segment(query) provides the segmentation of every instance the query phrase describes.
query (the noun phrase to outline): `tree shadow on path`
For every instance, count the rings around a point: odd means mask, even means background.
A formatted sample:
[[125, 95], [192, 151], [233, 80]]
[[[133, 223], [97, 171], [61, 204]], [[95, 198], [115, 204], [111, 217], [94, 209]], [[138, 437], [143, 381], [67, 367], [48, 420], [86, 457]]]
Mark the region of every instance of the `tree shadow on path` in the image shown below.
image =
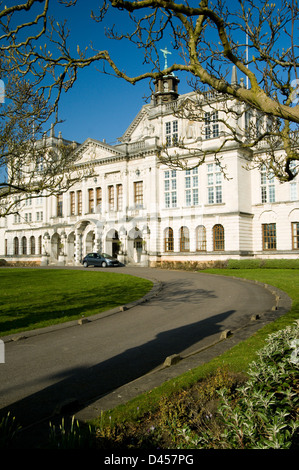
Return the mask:
[[52, 416], [58, 404], [68, 401], [76, 401], [78, 406], [77, 411], [98, 398], [131, 381], [140, 377], [163, 363], [166, 357], [175, 353], [178, 354], [211, 335], [219, 334], [223, 329], [222, 322], [235, 312], [233, 310], [229, 310], [206, 319], [160, 333], [152, 340], [138, 347], [131, 348], [116, 356], [90, 367], [70, 368], [55, 376], [56, 383], [48, 387], [22, 399], [0, 410], [0, 419], [9, 412], [21, 426], [25, 427]]

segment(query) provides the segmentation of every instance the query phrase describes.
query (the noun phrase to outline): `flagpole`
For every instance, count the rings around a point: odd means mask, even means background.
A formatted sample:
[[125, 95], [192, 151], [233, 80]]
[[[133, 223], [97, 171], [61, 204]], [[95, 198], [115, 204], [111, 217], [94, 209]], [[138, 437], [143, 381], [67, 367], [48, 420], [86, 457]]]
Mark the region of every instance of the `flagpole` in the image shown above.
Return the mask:
[[[249, 58], [248, 51], [248, 28], [247, 24], [248, 22], [247, 20], [246, 27], [246, 66], [248, 70], [248, 62]], [[246, 75], [246, 86], [247, 90], [249, 88], [249, 84], [248, 75]], [[248, 20], [248, 15], [247, 18]]]

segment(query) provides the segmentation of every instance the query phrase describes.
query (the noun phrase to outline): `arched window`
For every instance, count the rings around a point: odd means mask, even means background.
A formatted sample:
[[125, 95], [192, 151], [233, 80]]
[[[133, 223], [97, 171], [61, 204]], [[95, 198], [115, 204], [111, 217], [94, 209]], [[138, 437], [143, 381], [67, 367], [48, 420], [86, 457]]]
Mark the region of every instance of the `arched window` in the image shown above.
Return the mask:
[[30, 254], [35, 254], [35, 238], [36, 237], [32, 236], [30, 238]]
[[222, 225], [218, 224], [216, 224], [213, 228], [213, 247], [214, 251], [223, 251], [224, 249], [224, 228]]
[[189, 251], [190, 247], [189, 230], [187, 227], [182, 226], [180, 229], [180, 251], [183, 252]]
[[19, 255], [19, 241], [18, 237], [15, 237], [14, 240], [14, 255]]
[[206, 230], [205, 226], [201, 225], [196, 228], [196, 250], [199, 251], [206, 251]]
[[27, 254], [27, 240], [25, 236], [23, 237], [22, 238], [22, 254], [25, 255]]
[[165, 251], [174, 251], [174, 242], [173, 229], [169, 227], [165, 230], [165, 234], [164, 241]]

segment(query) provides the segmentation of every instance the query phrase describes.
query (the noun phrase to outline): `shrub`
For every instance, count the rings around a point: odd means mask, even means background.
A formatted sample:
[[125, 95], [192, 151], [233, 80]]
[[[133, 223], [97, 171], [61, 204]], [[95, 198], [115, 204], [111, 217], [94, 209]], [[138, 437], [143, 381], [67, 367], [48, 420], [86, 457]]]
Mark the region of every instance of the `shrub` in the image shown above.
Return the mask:
[[257, 259], [247, 259], [239, 260], [231, 259], [229, 260], [228, 261], [227, 268], [232, 269], [256, 269], [261, 267], [262, 261], [263, 260]]
[[264, 260], [255, 258], [253, 259], [240, 259], [242, 260], [232, 259], [228, 260], [227, 268], [232, 269], [256, 269], [260, 268], [279, 269], [299, 269], [299, 259], [268, 259]]
[[6, 416], [3, 417], [0, 421], [0, 448], [2, 449], [9, 448], [13, 443], [15, 439], [18, 432], [21, 428], [17, 423], [15, 417], [14, 417], [8, 412]]
[[260, 267], [265, 268], [269, 268], [273, 269], [277, 268], [278, 269], [299, 269], [299, 259], [266, 259], [268, 260], [264, 260], [263, 265]]
[[[298, 448], [299, 410], [299, 398], [298, 394], [299, 380], [299, 327], [297, 322], [295, 325], [279, 331], [269, 336], [266, 345], [258, 354], [258, 359], [250, 364], [248, 372], [249, 378], [246, 383], [237, 389], [236, 396], [229, 393], [224, 389], [220, 391], [221, 403], [218, 409], [222, 431], [218, 437], [211, 429], [198, 435], [193, 441], [200, 448], [258, 449], [283, 449]], [[188, 436], [189, 429], [185, 429], [184, 434]]]

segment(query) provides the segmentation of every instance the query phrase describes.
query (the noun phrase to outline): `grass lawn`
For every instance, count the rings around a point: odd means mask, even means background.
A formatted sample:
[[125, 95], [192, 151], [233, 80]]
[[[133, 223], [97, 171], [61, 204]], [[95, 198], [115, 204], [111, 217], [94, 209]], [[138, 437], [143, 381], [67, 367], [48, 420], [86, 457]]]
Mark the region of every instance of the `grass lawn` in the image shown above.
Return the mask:
[[152, 282], [129, 275], [121, 274], [116, 271], [111, 272], [74, 270], [42, 269], [2, 268], [0, 274], [1, 295], [0, 300], [0, 337], [22, 331], [30, 330], [68, 321], [79, 319], [83, 315], [87, 317], [116, 307], [138, 299], [145, 295], [152, 287]]

